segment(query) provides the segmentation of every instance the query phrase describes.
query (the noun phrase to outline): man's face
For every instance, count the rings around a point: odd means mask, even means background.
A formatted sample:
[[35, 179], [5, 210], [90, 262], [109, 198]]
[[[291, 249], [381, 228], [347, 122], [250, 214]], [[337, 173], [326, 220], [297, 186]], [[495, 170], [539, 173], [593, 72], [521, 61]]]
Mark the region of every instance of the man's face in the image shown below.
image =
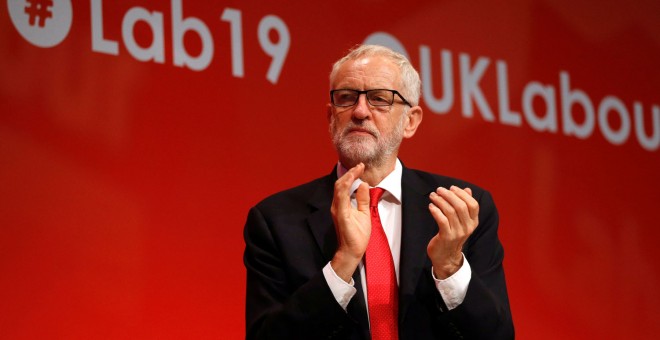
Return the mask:
[[[396, 157], [403, 135], [404, 125], [407, 119], [404, 114], [405, 106], [396, 100], [394, 106], [378, 109], [369, 104], [365, 95], [360, 95], [358, 102], [352, 107], [336, 107], [329, 103], [330, 130], [333, 142], [339, 154], [340, 160], [343, 165], [350, 168], [361, 162], [371, 166], [379, 166]], [[358, 90], [381, 89], [391, 89], [401, 91], [399, 69], [395, 64], [380, 56], [373, 56], [345, 62], [338, 71], [332, 85], [332, 89], [349, 89]]]

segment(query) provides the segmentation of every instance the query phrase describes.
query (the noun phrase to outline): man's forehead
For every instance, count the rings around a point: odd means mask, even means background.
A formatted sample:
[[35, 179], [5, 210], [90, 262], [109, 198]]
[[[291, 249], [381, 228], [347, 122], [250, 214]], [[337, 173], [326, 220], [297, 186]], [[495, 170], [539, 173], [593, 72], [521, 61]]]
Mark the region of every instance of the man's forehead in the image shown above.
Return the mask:
[[336, 89], [348, 86], [359, 86], [367, 88], [391, 87], [398, 83], [399, 77], [399, 71], [397, 66], [386, 58], [379, 56], [368, 56], [346, 61], [340, 68], [334, 81]]

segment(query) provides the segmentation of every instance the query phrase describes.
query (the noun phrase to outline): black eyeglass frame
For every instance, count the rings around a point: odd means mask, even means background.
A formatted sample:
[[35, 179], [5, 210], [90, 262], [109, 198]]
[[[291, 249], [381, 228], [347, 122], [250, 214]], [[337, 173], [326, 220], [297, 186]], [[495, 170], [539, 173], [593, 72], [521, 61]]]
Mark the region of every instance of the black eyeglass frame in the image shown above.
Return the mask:
[[[381, 106], [379, 107], [388, 106], [394, 106], [394, 95], [398, 95], [401, 99], [404, 105], [412, 106], [401, 94], [401, 93], [396, 90], [388, 89], [373, 89], [365, 90], [343, 89], [335, 89], [330, 91], [330, 96], [331, 102], [334, 106], [339, 107], [350, 107], [355, 105], [359, 100], [360, 95], [365, 94], [368, 103], [373, 106]], [[382, 105], [374, 104], [369, 101], [369, 96], [366, 94], [374, 91], [388, 91], [393, 94], [392, 99], [392, 103], [386, 105]], [[350, 105], [339, 105], [335, 104], [333, 94], [338, 91], [346, 91], [348, 90], [357, 93], [356, 99], [354, 103]]]

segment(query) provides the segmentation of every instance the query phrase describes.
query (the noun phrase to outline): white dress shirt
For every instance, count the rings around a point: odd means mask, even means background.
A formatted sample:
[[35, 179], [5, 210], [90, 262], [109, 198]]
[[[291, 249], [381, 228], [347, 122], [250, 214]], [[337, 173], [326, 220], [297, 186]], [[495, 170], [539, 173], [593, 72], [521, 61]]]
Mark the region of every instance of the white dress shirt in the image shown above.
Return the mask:
[[[379, 215], [392, 253], [397, 281], [399, 283], [399, 270], [402, 222], [402, 195], [401, 191], [402, 165], [397, 158], [394, 170], [376, 186], [386, 190], [378, 204]], [[454, 309], [464, 301], [468, 285], [471, 279], [471, 271], [470, 266], [464, 256], [463, 266], [454, 274], [443, 280], [436, 279], [431, 268], [431, 273], [435, 281], [437, 288], [449, 310]], [[357, 291], [352, 280], [349, 284], [339, 277], [329, 263], [323, 269], [324, 276], [337, 302], [346, 310], [348, 304]], [[364, 263], [364, 259], [358, 266], [362, 280], [362, 287], [365, 299], [367, 299], [367, 287]], [[362, 181], [358, 179], [351, 185], [351, 202], [355, 208], [357, 205], [354, 193]], [[338, 178], [348, 171], [339, 163], [337, 167], [337, 174]]]

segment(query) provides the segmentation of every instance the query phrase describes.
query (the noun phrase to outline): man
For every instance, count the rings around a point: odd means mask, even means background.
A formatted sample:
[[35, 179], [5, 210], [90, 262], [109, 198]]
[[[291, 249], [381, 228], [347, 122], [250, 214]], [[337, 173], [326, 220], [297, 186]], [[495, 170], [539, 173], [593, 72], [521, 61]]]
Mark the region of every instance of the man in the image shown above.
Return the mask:
[[405, 168], [396, 156], [403, 138], [412, 138], [422, 120], [419, 76], [405, 57], [384, 47], [363, 44], [336, 62], [330, 75], [331, 99], [327, 111], [332, 139], [339, 155], [339, 163], [330, 175], [269, 197], [250, 210], [244, 232], [246, 245], [244, 260], [247, 270], [246, 337], [250, 339], [434, 339], [467, 338], [508, 339], [514, 336], [502, 264], [503, 250], [497, 236], [498, 214], [489, 193], [463, 181]]

